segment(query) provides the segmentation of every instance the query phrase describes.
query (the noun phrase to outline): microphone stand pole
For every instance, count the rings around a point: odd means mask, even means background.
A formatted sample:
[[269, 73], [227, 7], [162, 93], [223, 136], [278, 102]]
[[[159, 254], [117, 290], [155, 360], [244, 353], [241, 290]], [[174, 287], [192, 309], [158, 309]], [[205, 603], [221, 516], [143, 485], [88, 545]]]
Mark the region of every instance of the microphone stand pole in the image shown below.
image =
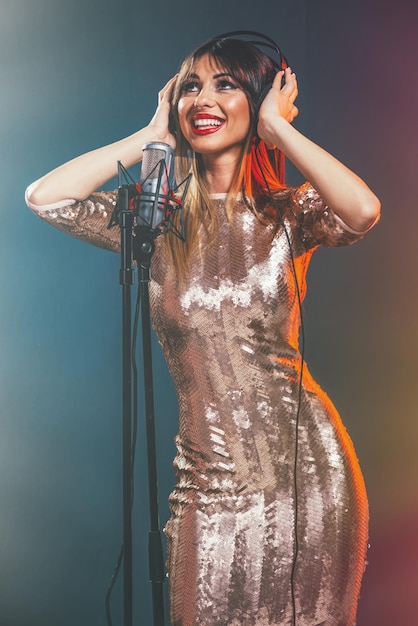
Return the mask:
[[129, 185], [119, 186], [118, 203], [120, 209], [119, 220], [121, 231], [121, 259], [120, 282], [122, 286], [122, 309], [123, 327], [122, 331], [123, 419], [123, 433], [122, 437], [123, 455], [123, 516], [124, 604], [124, 626], [133, 626], [132, 591], [132, 506], [133, 502], [132, 465], [132, 357], [131, 324], [131, 287], [134, 281], [132, 266], [132, 258], [137, 261], [139, 276], [143, 342], [144, 384], [146, 419], [150, 521], [149, 544], [149, 569], [152, 592], [154, 626], [164, 626], [164, 607], [163, 584], [165, 580], [162, 544], [159, 525], [157, 469], [156, 456], [154, 408], [149, 290], [151, 258], [155, 248], [154, 240], [157, 233], [148, 229], [137, 227], [133, 238], [134, 211], [129, 209]]
[[122, 423], [122, 439], [123, 525], [123, 622], [124, 626], [133, 626], [132, 578], [132, 494], [133, 490], [132, 479], [132, 375], [131, 340], [131, 287], [134, 282], [134, 275], [132, 267], [132, 242], [133, 212], [129, 210], [129, 185], [119, 186], [118, 194], [119, 218], [121, 241], [121, 256], [120, 281], [122, 288]]
[[138, 266], [141, 307], [143, 350], [144, 384], [148, 462], [148, 473], [150, 529], [148, 546], [149, 554], [149, 575], [152, 588], [152, 594], [154, 626], [164, 626], [164, 604], [163, 585], [165, 578], [163, 553], [159, 520], [158, 497], [157, 462], [155, 434], [155, 422], [154, 405], [150, 307], [149, 296], [150, 269], [151, 259], [155, 249], [154, 234], [148, 230], [136, 227], [136, 234], [134, 246], [134, 256]]

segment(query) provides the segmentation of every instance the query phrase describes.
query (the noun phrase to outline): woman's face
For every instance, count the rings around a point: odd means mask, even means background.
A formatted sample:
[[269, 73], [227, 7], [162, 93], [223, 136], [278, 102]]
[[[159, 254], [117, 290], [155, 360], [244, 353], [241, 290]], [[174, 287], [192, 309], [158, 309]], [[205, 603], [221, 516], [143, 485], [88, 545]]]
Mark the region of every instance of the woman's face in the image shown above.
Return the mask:
[[178, 114], [181, 131], [193, 150], [203, 155], [204, 160], [227, 155], [239, 158], [242, 153], [242, 147], [248, 135], [250, 124], [250, 109], [246, 94], [240, 86], [231, 76], [218, 66], [207, 55], [200, 58], [194, 66], [191, 74], [181, 86], [181, 91], [178, 106]]

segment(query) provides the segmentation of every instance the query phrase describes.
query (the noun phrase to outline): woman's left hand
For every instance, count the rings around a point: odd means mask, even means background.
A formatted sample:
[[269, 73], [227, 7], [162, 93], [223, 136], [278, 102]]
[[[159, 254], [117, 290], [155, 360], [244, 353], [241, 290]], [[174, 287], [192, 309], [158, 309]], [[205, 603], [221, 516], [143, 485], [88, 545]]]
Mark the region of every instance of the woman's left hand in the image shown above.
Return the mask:
[[[272, 123], [279, 117], [291, 124], [299, 112], [294, 103], [298, 94], [298, 89], [296, 76], [289, 67], [277, 73], [270, 89], [263, 101], [260, 108], [257, 131], [259, 137], [264, 140], [268, 147], [273, 147], [276, 145], [272, 141], [272, 135], [276, 133], [276, 128], [273, 133]], [[285, 80], [285, 85], [281, 86], [283, 76]]]
[[[270, 89], [260, 107], [257, 133], [269, 149], [277, 148], [289, 159], [302, 175], [317, 191], [325, 204], [329, 207], [349, 226], [356, 231], [363, 232], [376, 221], [380, 210], [380, 202], [374, 194], [360, 178], [329, 153], [303, 135], [300, 131], [293, 127], [291, 123], [299, 112], [294, 103], [298, 94], [296, 77], [289, 68], [277, 74]], [[283, 75], [286, 83], [281, 87]]]

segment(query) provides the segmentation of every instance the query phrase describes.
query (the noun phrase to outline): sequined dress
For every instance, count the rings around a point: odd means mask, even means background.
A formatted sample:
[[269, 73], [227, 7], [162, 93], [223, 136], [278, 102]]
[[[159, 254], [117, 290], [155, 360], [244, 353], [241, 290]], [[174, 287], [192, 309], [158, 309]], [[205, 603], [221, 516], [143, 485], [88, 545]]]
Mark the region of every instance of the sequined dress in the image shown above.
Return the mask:
[[[332, 403], [302, 364], [298, 346], [300, 315], [294, 276], [296, 270], [301, 300], [305, 294], [307, 268], [313, 251], [320, 244], [331, 246], [351, 243], [364, 236], [349, 229], [321, 200], [309, 184], [295, 190], [291, 199], [292, 219], [285, 221], [286, 229], [273, 221], [260, 221], [239, 199], [229, 220], [223, 196], [212, 198], [218, 209], [217, 232], [213, 242], [203, 242], [192, 258], [190, 274], [180, 284], [170, 263], [163, 238], [159, 237], [152, 263], [151, 300], [152, 318], [178, 395], [179, 425], [175, 463], [177, 483], [170, 497], [171, 517], [166, 526], [171, 626], [353, 626], [364, 567], [368, 528], [368, 509], [365, 488], [353, 445]], [[60, 229], [96, 245], [116, 250], [120, 233], [106, 229], [116, 196], [103, 192], [83, 201], [32, 209]]]

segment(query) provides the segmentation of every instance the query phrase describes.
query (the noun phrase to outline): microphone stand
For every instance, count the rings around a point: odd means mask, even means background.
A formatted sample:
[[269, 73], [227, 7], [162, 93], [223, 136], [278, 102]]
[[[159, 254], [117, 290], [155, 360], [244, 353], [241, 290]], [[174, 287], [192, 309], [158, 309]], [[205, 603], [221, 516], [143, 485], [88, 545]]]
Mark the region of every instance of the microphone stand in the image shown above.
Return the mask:
[[132, 238], [133, 216], [129, 208], [129, 185], [119, 186], [118, 194], [119, 218], [121, 241], [121, 265], [119, 278], [122, 289], [122, 382], [123, 387], [122, 400], [122, 458], [123, 508], [123, 604], [124, 626], [132, 626], [133, 613], [132, 608], [132, 495], [133, 491], [132, 476], [132, 404], [131, 327], [131, 287], [135, 281], [132, 266]]
[[149, 570], [152, 587], [154, 626], [164, 626], [164, 615], [163, 584], [165, 580], [161, 536], [159, 527], [154, 408], [152, 366], [150, 313], [149, 300], [150, 263], [155, 247], [154, 239], [156, 234], [146, 229], [136, 228], [136, 237], [132, 237], [134, 213], [129, 207], [129, 185], [120, 186], [118, 193], [119, 221], [121, 232], [121, 258], [120, 281], [122, 288], [122, 362], [123, 388], [122, 416], [123, 516], [123, 598], [124, 626], [133, 626], [132, 561], [132, 504], [133, 500], [132, 465], [132, 357], [131, 326], [131, 287], [134, 282], [132, 259], [136, 260], [138, 265], [142, 320], [144, 377], [149, 485], [150, 517], [149, 548]]
[[[134, 455], [132, 436], [133, 411], [132, 394], [132, 350], [131, 289], [134, 282], [133, 259], [137, 263], [142, 324], [144, 379], [150, 522], [148, 549], [149, 553], [149, 574], [152, 587], [152, 594], [154, 626], [164, 626], [164, 602], [163, 585], [165, 578], [161, 533], [159, 525], [157, 468], [155, 430], [149, 290], [151, 260], [155, 249], [155, 238], [170, 231], [184, 242], [185, 228], [182, 209], [190, 180], [190, 173], [176, 188], [171, 188], [169, 174], [165, 160], [160, 158], [143, 181], [144, 190], [140, 185], [120, 184], [118, 190], [117, 215], [112, 216], [109, 228], [118, 223], [120, 227], [121, 255], [120, 281], [122, 288], [122, 359], [123, 391], [122, 415], [123, 497], [123, 598], [124, 626], [133, 626], [132, 559], [133, 459]], [[159, 142], [143, 146], [151, 150], [149, 159], [152, 165], [155, 154], [159, 154], [162, 146], [170, 147]], [[171, 219], [174, 211], [180, 209], [180, 231]], [[184, 190], [180, 201], [174, 194], [182, 185]], [[119, 161], [119, 174], [127, 173]], [[136, 200], [139, 194], [140, 201], [138, 206]]]

